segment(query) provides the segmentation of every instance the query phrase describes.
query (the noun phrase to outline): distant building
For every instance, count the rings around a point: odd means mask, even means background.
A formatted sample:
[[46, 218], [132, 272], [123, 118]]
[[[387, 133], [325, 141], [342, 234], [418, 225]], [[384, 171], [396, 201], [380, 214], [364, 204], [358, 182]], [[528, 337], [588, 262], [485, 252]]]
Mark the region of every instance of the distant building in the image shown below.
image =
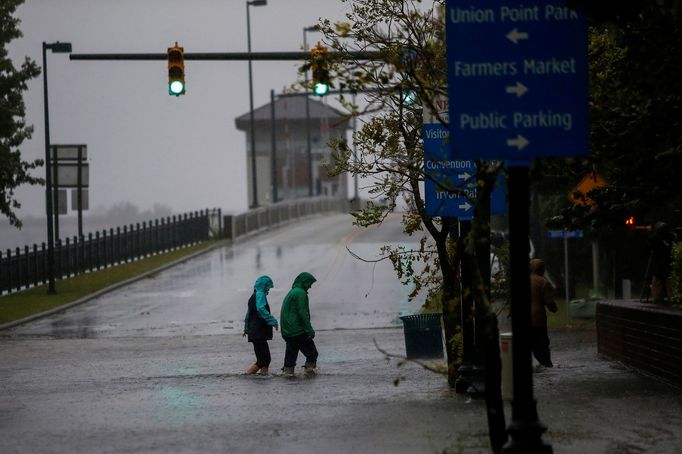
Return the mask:
[[[278, 97], [275, 102], [275, 145], [277, 190], [279, 200], [309, 196], [309, 180], [306, 127], [306, 98], [302, 96]], [[347, 197], [347, 179], [345, 174], [333, 178], [328, 177], [324, 165], [330, 162], [331, 150], [327, 144], [331, 138], [346, 137], [346, 131], [350, 128], [349, 123], [341, 112], [321, 102], [311, 98], [309, 102], [310, 137], [312, 163], [313, 195], [322, 195]], [[272, 119], [271, 104], [254, 109], [255, 138], [258, 203], [262, 205], [272, 203]], [[236, 127], [246, 133], [246, 171], [248, 187], [248, 203], [253, 201], [252, 188], [251, 146], [250, 133], [250, 116], [247, 112], [235, 119]]]

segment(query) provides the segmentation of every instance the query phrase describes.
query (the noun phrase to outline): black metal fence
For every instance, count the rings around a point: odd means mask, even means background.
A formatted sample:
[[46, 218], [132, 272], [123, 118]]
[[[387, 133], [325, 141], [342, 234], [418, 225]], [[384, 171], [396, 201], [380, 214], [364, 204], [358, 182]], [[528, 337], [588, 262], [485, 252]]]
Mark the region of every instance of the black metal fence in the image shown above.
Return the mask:
[[[213, 236], [219, 236], [222, 230], [220, 209], [215, 209], [196, 212], [113, 228], [85, 236], [56, 240], [54, 251], [55, 263], [55, 277], [64, 278], [128, 262], [149, 256], [192, 245], [206, 240]], [[16, 248], [14, 252], [8, 248], [5, 254], [0, 251], [0, 294], [9, 293], [47, 282], [47, 245], [43, 243], [39, 246], [35, 244], [31, 247]]]

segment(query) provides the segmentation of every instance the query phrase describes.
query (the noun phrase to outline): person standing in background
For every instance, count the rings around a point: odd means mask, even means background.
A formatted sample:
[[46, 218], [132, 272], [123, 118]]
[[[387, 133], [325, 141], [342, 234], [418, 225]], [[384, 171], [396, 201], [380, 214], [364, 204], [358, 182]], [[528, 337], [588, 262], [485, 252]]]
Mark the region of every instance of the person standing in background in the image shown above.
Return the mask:
[[531, 312], [532, 348], [533, 355], [540, 364], [546, 367], [553, 367], [550, 351], [550, 343], [547, 328], [547, 321], [546, 308], [554, 313], [557, 312], [557, 306], [553, 298], [554, 288], [544, 276], [545, 270], [545, 264], [543, 260], [535, 258], [530, 261]]

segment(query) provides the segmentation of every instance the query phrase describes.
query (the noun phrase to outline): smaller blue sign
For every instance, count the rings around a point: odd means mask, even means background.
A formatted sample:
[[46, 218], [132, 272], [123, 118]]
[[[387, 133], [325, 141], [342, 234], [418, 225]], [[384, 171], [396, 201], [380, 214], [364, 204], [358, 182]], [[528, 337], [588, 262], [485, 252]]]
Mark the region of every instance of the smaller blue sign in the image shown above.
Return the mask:
[[[425, 195], [426, 211], [429, 216], [447, 216], [456, 217], [461, 220], [472, 220], [475, 202], [477, 198], [476, 174], [477, 168], [473, 160], [453, 160], [449, 158], [449, 130], [440, 123], [428, 123], [423, 125], [424, 139]], [[491, 194], [491, 215], [506, 215], [507, 209], [506, 185], [504, 175], [500, 174]]]
[[476, 198], [476, 184], [474, 176], [476, 171], [473, 161], [449, 161], [431, 159], [427, 157], [424, 164], [428, 169], [425, 176], [425, 198], [427, 214], [431, 216], [452, 216], [464, 220], [471, 220], [473, 216], [474, 206]]
[[548, 233], [548, 238], [552, 239], [575, 238], [583, 238], [584, 232], [581, 230], [570, 231], [568, 230], [550, 230], [546, 233]]

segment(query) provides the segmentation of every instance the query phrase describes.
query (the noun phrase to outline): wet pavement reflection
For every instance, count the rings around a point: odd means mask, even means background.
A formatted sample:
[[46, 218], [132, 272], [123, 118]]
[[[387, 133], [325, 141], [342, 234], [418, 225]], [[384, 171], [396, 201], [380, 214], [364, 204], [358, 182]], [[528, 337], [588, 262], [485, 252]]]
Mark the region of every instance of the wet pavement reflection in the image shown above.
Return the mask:
[[367, 229], [352, 226], [352, 219], [348, 214], [314, 218], [263, 234], [235, 245], [219, 248], [179, 265], [104, 295], [88, 303], [20, 327], [13, 331], [14, 335], [74, 338], [225, 334], [241, 332], [246, 305], [256, 278], [263, 273], [271, 276], [275, 284], [268, 298], [273, 313], [278, 316], [282, 301], [297, 274], [303, 271], [311, 272], [318, 280], [309, 293], [313, 326], [317, 330], [399, 326], [399, 315], [416, 312], [423, 301], [406, 302], [411, 286], [404, 286], [398, 281], [389, 260], [373, 263], [363, 262], [351, 256], [346, 247], [365, 259], [374, 259], [380, 256], [380, 247], [386, 244], [410, 246], [416, 242], [402, 233], [399, 215], [393, 215], [380, 227]]

